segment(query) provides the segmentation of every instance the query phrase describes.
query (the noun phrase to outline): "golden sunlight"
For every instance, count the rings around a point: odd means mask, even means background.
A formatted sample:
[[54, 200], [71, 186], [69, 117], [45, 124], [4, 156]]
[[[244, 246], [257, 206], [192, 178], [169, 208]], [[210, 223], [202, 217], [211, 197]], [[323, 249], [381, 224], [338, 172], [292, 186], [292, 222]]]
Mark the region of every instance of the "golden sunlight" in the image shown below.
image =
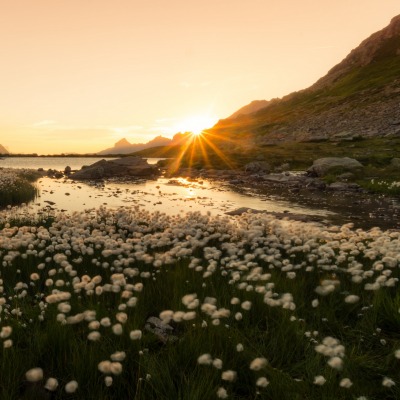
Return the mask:
[[216, 117], [208, 115], [194, 115], [184, 119], [178, 123], [174, 127], [175, 131], [184, 132], [190, 132], [197, 136], [201, 134], [204, 129], [210, 128], [219, 120]]

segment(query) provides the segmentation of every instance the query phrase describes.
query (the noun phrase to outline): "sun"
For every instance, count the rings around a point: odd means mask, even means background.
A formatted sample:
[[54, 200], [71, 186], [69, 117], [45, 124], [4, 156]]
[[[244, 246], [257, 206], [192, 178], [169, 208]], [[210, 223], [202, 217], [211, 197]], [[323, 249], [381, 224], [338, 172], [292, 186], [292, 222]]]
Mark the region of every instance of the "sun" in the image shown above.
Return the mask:
[[185, 118], [177, 124], [175, 126], [176, 131], [183, 132], [190, 132], [194, 135], [197, 136], [201, 135], [204, 129], [211, 128], [218, 120], [216, 117], [208, 115], [193, 115]]

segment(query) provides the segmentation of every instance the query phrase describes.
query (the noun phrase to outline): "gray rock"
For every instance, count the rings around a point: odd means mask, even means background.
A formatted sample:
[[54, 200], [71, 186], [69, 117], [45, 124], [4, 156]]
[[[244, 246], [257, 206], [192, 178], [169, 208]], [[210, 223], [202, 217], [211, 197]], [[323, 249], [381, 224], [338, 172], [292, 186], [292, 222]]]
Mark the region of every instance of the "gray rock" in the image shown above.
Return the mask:
[[246, 173], [251, 173], [249, 174], [264, 172], [262, 173], [266, 173], [270, 171], [271, 169], [270, 165], [267, 162], [263, 161], [253, 161], [255, 162], [251, 162], [245, 165], [244, 169]]
[[89, 166], [85, 166], [80, 170], [70, 176], [71, 179], [78, 180], [82, 180], [101, 179], [115, 177], [150, 177], [158, 174], [159, 170], [156, 166], [148, 164], [146, 160], [135, 156], [130, 157], [126, 157], [114, 160], [107, 161], [103, 159]]
[[339, 169], [349, 171], [354, 171], [363, 168], [362, 164], [358, 161], [354, 159], [347, 157], [339, 158], [341, 157], [328, 157], [315, 160], [312, 166], [308, 170], [307, 172], [315, 175], [320, 177], [325, 176], [336, 169]]
[[172, 334], [174, 330], [173, 327], [165, 323], [160, 319], [156, 317], [149, 317], [145, 324], [145, 330], [154, 334], [160, 341], [164, 343], [171, 342], [175, 342], [178, 338]]
[[336, 182], [334, 182], [328, 186], [328, 189], [332, 190], [341, 191], [354, 191], [359, 189], [360, 187], [360, 186], [354, 183]]
[[400, 158], [394, 158], [391, 160], [391, 164], [389, 164], [393, 167], [400, 168]]

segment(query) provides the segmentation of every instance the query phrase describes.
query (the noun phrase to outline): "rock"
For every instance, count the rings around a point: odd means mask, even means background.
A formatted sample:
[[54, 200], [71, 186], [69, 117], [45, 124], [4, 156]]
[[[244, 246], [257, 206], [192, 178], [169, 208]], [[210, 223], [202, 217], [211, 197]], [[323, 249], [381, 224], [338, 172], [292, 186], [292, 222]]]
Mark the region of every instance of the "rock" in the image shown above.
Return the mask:
[[347, 181], [352, 179], [353, 177], [354, 179], [354, 174], [350, 172], [346, 172], [346, 173], [341, 174], [337, 176], [337, 179], [341, 181]]
[[400, 158], [394, 158], [391, 160], [391, 164], [390, 164], [391, 166], [396, 168], [400, 168]]
[[173, 331], [174, 331], [173, 327], [165, 323], [160, 319], [156, 317], [149, 317], [145, 324], [145, 330], [154, 334], [160, 341], [164, 343], [177, 341], [179, 339], [173, 335]]
[[312, 166], [307, 170], [308, 173], [319, 177], [324, 176], [336, 170], [355, 171], [355, 170], [363, 168], [362, 164], [356, 160], [348, 157], [342, 157], [344, 158], [336, 157], [328, 157], [324, 158], [318, 159], [314, 161]]
[[126, 157], [114, 160], [107, 161], [104, 159], [97, 162], [89, 166], [82, 167], [82, 169], [71, 175], [70, 178], [76, 180], [82, 180], [101, 179], [115, 177], [150, 177], [158, 174], [159, 170], [156, 166], [148, 164], [146, 160], [135, 156], [130, 157]]
[[261, 172], [266, 173], [270, 171], [271, 169], [270, 165], [267, 162], [263, 161], [253, 161], [255, 162], [251, 162], [245, 165], [244, 169], [246, 173], [257, 173]]
[[66, 166], [64, 170], [64, 174], [68, 176], [69, 175], [71, 174], [71, 168], [70, 166]]
[[352, 191], [359, 190], [360, 188], [360, 186], [354, 183], [336, 182], [334, 182], [328, 186], [328, 189], [332, 190], [341, 191]]

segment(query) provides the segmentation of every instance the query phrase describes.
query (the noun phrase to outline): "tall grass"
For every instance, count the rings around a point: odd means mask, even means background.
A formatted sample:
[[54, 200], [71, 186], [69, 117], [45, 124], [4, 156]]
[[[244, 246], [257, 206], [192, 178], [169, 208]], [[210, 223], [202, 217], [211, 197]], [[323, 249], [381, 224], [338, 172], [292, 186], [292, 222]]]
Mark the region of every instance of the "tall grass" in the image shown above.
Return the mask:
[[37, 172], [33, 171], [25, 170], [0, 169], [0, 207], [15, 205], [31, 201], [37, 196], [38, 190], [34, 183], [40, 176]]

